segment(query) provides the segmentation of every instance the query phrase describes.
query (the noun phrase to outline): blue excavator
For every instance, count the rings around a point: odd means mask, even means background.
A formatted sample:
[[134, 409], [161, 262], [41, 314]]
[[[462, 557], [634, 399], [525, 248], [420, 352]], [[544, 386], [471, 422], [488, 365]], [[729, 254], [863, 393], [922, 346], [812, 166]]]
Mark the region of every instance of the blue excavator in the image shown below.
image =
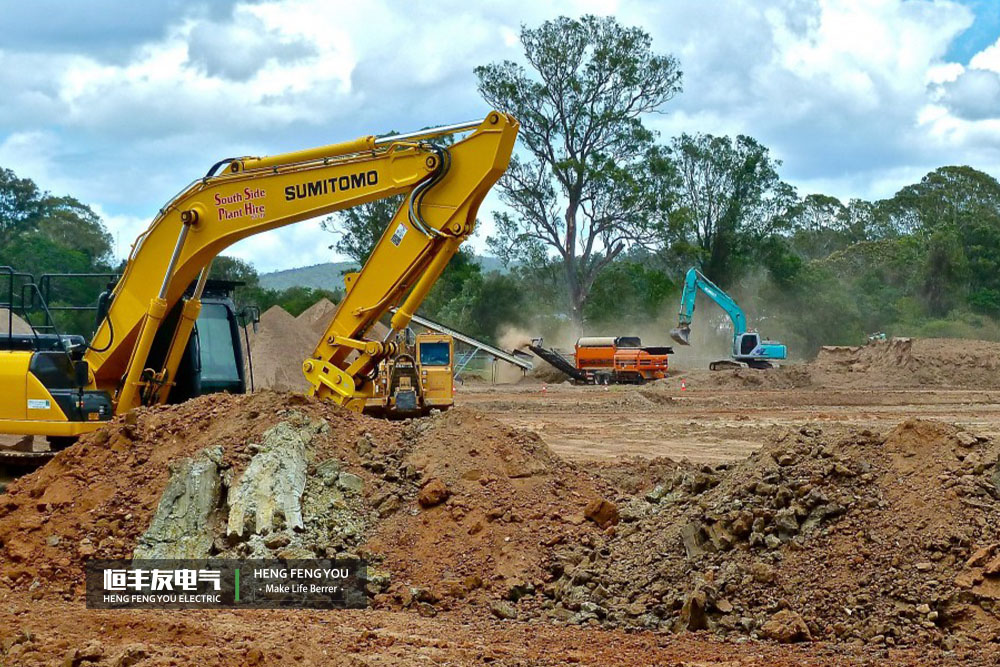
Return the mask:
[[699, 290], [715, 302], [731, 319], [734, 328], [731, 359], [717, 361], [710, 364], [710, 370], [720, 370], [745, 367], [764, 369], [773, 367], [772, 362], [785, 359], [787, 354], [786, 346], [779, 342], [763, 339], [758, 332], [748, 330], [746, 315], [734, 299], [704, 276], [700, 271], [693, 267], [687, 272], [682, 293], [678, 327], [670, 331], [671, 339], [682, 345], [689, 345], [691, 323], [695, 307], [696, 296]]

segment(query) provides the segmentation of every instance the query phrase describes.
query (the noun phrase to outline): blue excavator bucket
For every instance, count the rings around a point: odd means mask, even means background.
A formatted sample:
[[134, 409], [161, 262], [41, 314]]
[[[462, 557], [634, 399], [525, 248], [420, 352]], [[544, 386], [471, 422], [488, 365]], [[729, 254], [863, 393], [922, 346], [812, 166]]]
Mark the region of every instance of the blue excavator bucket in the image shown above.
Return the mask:
[[670, 336], [674, 341], [681, 345], [689, 345], [690, 330], [690, 326], [684, 325], [670, 330]]

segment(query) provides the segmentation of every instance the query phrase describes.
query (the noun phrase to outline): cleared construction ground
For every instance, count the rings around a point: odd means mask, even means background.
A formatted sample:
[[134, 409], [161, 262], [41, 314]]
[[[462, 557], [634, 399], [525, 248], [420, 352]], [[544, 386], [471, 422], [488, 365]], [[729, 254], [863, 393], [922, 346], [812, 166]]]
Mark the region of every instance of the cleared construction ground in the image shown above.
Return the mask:
[[[12, 484], [0, 501], [0, 641], [8, 664], [143, 665], [180, 664], [697, 664], [996, 664], [1000, 657], [1000, 467], [1000, 345], [977, 341], [891, 340], [859, 348], [824, 349], [814, 362], [767, 371], [675, 371], [667, 380], [642, 386], [583, 387], [528, 378], [514, 385], [463, 384], [453, 410], [424, 419], [390, 422], [359, 416], [305, 397], [267, 390], [248, 396], [206, 396], [178, 406], [135, 410], [65, 451], [39, 471]], [[369, 582], [370, 609], [361, 611], [89, 611], [84, 608], [82, 563], [89, 558], [129, 557], [139, 553], [298, 557], [354, 553], [370, 558], [379, 574]], [[284, 520], [243, 522], [252, 513], [240, 500], [243, 488], [277, 459], [302, 472], [300, 491], [280, 495]], [[178, 488], [192, 479], [213, 500], [202, 507], [178, 502]], [[262, 328], [255, 363], [268, 366]]]

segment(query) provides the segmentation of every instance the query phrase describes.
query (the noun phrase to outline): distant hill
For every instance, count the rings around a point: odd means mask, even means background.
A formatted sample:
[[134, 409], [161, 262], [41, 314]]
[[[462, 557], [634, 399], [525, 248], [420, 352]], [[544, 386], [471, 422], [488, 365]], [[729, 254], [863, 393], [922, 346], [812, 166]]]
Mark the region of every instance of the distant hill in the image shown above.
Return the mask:
[[[343, 288], [343, 272], [357, 270], [359, 266], [354, 262], [333, 262], [261, 274], [259, 283], [267, 289], [282, 290], [296, 286], [334, 290]], [[502, 264], [501, 260], [492, 256], [478, 256], [474, 257], [481, 267], [484, 273], [496, 272], [507, 273], [509, 269]]]
[[339, 262], [335, 263], [324, 263], [310, 266], [260, 274], [260, 285], [268, 289], [281, 290], [297, 286], [330, 290], [342, 290], [344, 286], [343, 273], [347, 271], [357, 270], [357, 264], [353, 262]]

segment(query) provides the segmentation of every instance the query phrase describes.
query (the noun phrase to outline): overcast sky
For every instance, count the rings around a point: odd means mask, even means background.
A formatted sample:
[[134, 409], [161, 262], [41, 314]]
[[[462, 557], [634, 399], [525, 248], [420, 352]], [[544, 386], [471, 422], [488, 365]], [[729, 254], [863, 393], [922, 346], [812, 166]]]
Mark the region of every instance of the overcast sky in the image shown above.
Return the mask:
[[[218, 159], [235, 155], [279, 153], [391, 130], [401, 131], [483, 117], [487, 109], [475, 90], [474, 65], [521, 57], [518, 30], [558, 15], [613, 14], [624, 24], [641, 26], [652, 35], [655, 49], [678, 56], [684, 73], [684, 92], [648, 122], [664, 139], [683, 131], [753, 135], [784, 162], [780, 174], [803, 194], [822, 192], [842, 198], [883, 198], [942, 164], [967, 164], [1000, 177], [1000, 0], [671, 0], [599, 2], [281, 0], [272, 2], [0, 0], [0, 164], [56, 194], [70, 194], [97, 209], [119, 241], [119, 256], [165, 202]], [[312, 221], [247, 239], [228, 252], [253, 262], [261, 272], [340, 259], [326, 248], [335, 239]], [[488, 233], [492, 197], [484, 206], [477, 248]]]

